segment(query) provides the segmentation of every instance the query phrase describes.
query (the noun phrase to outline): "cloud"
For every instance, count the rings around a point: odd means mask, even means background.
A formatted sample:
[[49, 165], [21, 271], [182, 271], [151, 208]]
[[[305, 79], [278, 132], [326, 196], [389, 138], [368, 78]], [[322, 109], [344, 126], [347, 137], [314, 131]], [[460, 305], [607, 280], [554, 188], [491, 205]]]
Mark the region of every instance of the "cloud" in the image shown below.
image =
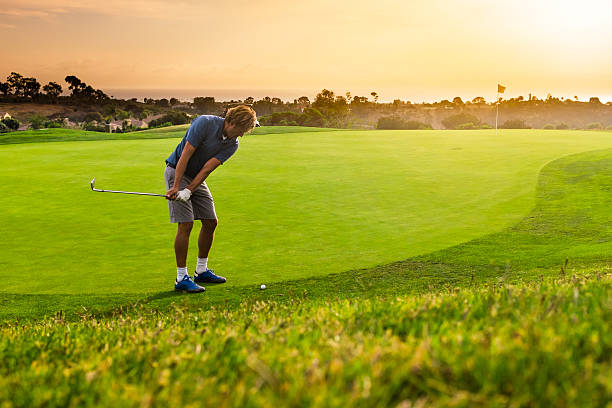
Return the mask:
[[218, 9], [218, 6], [209, 6], [201, 2], [194, 2], [182, 0], [170, 2], [162, 0], [132, 0], [128, 2], [121, 0], [108, 0], [104, 1], [94, 0], [6, 0], [0, 10], [0, 15], [6, 15], [14, 17], [36, 17], [43, 18], [80, 13], [107, 16], [122, 16], [158, 18], [191, 18], [194, 11], [209, 12], [213, 7]]

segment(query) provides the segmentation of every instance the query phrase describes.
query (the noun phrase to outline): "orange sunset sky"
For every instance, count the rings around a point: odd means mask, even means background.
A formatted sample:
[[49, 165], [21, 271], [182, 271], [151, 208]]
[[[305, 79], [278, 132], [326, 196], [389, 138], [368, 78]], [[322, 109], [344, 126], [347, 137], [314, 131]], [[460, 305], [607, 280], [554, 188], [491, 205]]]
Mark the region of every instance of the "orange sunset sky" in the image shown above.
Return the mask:
[[494, 100], [497, 82], [508, 86], [505, 97], [534, 94], [543, 99], [548, 92], [560, 97], [580, 97], [599, 96], [603, 102], [612, 100], [612, 2], [601, 0], [469, 0], [287, 1], [105, 0], [0, 0], [0, 34], [2, 49], [0, 60], [0, 81], [13, 71], [36, 78], [43, 84], [54, 80], [66, 88], [64, 77], [70, 73], [99, 89], [208, 89], [295, 90], [295, 97], [305, 94], [310, 97], [323, 88], [333, 89], [337, 94], [369, 95], [371, 91], [379, 92], [381, 101], [398, 98], [415, 102], [460, 96], [467, 100], [479, 95]]

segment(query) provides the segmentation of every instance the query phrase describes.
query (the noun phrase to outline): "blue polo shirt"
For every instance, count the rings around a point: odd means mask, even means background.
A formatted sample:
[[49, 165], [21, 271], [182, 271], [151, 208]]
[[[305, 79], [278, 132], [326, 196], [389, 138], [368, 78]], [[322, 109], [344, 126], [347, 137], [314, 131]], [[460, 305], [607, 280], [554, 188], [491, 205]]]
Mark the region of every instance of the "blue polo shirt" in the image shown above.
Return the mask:
[[181, 156], [183, 150], [187, 141], [195, 147], [196, 149], [189, 161], [185, 173], [186, 175], [193, 178], [198, 174], [207, 161], [214, 157], [223, 163], [229, 159], [236, 151], [239, 145], [237, 138], [231, 139], [225, 139], [222, 133], [224, 122], [224, 118], [212, 115], [202, 115], [195, 119], [190, 126], [186, 134], [174, 151], [166, 160], [167, 164], [175, 168]]

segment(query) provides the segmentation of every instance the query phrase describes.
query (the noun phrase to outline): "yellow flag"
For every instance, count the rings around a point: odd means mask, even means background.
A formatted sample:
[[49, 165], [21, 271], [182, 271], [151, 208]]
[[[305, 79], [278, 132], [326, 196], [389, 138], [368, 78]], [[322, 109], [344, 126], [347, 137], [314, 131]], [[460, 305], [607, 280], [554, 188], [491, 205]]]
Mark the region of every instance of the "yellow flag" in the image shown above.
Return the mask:
[[496, 92], [500, 93], [504, 93], [504, 92], [506, 88], [507, 87], [500, 85], [502, 84], [498, 84], [498, 91]]

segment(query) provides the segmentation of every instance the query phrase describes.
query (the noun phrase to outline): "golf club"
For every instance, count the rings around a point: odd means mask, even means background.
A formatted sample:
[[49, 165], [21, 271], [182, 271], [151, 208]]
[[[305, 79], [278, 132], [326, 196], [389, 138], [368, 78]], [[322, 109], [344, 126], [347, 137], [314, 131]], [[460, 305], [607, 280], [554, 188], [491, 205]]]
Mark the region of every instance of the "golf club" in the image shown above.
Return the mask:
[[141, 195], [152, 196], [157, 196], [166, 198], [166, 195], [153, 193], [133, 192], [109, 190], [96, 189], [95, 186], [95, 176], [91, 181], [90, 186], [91, 184], [91, 189], [96, 192], [120, 193], [123, 194]]

